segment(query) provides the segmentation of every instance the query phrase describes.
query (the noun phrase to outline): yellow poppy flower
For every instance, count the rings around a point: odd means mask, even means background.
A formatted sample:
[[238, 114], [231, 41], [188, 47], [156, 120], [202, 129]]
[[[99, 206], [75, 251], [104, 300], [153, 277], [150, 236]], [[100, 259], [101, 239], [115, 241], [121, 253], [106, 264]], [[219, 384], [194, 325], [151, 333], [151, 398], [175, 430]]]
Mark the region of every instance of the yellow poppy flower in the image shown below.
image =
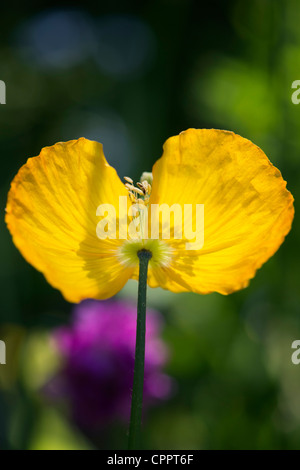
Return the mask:
[[[246, 287], [258, 268], [274, 254], [290, 230], [294, 214], [293, 199], [279, 170], [272, 165], [262, 150], [248, 140], [228, 131], [190, 129], [165, 141], [163, 156], [153, 166], [153, 184], [140, 182], [136, 188], [129, 177], [124, 185], [115, 171], [106, 161], [101, 144], [82, 138], [44, 148], [38, 157], [30, 158], [14, 179], [9, 192], [6, 213], [6, 221], [14, 242], [27, 261], [44, 274], [49, 283], [60, 290], [68, 301], [78, 302], [85, 298], [106, 299], [117, 293], [130, 278], [138, 279], [138, 251], [144, 247], [153, 253], [149, 263], [148, 284], [152, 287], [160, 287], [176, 292], [190, 291], [204, 294], [215, 292], [226, 294]], [[195, 249], [186, 249], [187, 237], [178, 238], [174, 236], [175, 223], [171, 224], [171, 237], [163, 239], [161, 229], [157, 240], [144, 236], [134, 239], [120, 237], [121, 227], [120, 198], [130, 207], [133, 203], [148, 205], [150, 212], [154, 205], [204, 205], [204, 245]], [[105, 214], [97, 209], [101, 205], [114, 207], [117, 226], [114, 237], [100, 237], [96, 230]], [[191, 214], [191, 222], [195, 230], [195, 213]], [[126, 215], [125, 223], [129, 225], [133, 219]]]

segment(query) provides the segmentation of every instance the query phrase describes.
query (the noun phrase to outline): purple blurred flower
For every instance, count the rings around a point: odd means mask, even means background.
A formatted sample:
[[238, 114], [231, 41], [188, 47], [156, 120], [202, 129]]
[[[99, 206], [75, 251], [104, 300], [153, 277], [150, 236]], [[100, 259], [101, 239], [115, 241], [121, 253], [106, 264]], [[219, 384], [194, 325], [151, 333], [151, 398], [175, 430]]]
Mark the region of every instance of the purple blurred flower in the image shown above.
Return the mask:
[[[74, 419], [79, 426], [86, 429], [98, 428], [110, 421], [121, 419], [128, 420], [130, 413], [131, 392], [133, 379], [136, 323], [136, 308], [129, 304], [122, 301], [102, 301], [86, 300], [74, 308], [73, 322], [71, 326], [58, 328], [53, 335], [56, 347], [62, 356], [63, 364], [62, 368], [49, 382], [44, 389], [47, 396], [52, 399], [67, 401]], [[162, 321], [157, 311], [147, 310], [146, 337], [145, 375], [144, 388], [144, 404], [146, 408], [154, 402], [168, 398], [171, 390], [171, 379], [161, 371], [167, 360], [167, 349], [160, 336]]]

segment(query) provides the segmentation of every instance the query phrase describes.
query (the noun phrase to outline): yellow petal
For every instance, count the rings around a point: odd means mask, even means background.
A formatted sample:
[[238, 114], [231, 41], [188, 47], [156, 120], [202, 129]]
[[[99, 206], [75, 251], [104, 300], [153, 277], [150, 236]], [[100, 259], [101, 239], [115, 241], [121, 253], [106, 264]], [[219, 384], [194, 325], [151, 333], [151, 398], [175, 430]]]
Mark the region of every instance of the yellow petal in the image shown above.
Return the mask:
[[132, 270], [121, 265], [115, 254], [122, 242], [113, 239], [100, 240], [95, 231], [100, 218], [96, 216], [97, 207], [101, 204], [113, 204], [118, 218], [119, 196], [127, 196], [127, 190], [112, 167], [108, 165], [104, 156], [101, 144], [82, 138], [65, 143], [58, 143], [51, 147], [44, 148], [38, 157], [30, 158], [13, 180], [8, 197], [6, 212], [6, 221], [15, 244], [28, 262], [44, 274], [49, 283], [60, 290], [66, 299], [72, 302], [78, 302], [85, 298], [93, 298], [102, 299], [110, 297], [120, 290], [130, 277]]
[[204, 247], [200, 250], [185, 250], [185, 240], [169, 240], [173, 253], [172, 261], [168, 267], [152, 269], [149, 275], [149, 284], [154, 287], [159, 286], [177, 292], [188, 290], [201, 293], [217, 292], [227, 294], [247, 286], [257, 269], [275, 253], [290, 230], [294, 214], [293, 198], [288, 190], [279, 170], [272, 165], [262, 150], [249, 141], [231, 132], [218, 130], [200, 130], [190, 129], [166, 141], [162, 158], [157, 161], [153, 169], [153, 183], [150, 204], [181, 204], [204, 204]]

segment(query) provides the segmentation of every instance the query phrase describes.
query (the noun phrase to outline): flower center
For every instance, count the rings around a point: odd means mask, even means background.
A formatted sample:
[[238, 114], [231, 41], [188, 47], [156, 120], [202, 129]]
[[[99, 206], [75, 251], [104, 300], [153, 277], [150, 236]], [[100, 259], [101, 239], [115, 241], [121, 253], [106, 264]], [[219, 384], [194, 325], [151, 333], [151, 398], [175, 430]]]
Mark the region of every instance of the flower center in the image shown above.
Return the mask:
[[122, 263], [127, 267], [134, 267], [139, 264], [138, 251], [145, 250], [150, 252], [152, 256], [149, 262], [149, 268], [163, 267], [167, 267], [170, 263], [172, 258], [172, 248], [166, 243], [160, 240], [156, 239], [146, 239], [144, 240], [129, 240], [125, 241], [123, 245], [119, 249], [117, 254], [120, 261]]

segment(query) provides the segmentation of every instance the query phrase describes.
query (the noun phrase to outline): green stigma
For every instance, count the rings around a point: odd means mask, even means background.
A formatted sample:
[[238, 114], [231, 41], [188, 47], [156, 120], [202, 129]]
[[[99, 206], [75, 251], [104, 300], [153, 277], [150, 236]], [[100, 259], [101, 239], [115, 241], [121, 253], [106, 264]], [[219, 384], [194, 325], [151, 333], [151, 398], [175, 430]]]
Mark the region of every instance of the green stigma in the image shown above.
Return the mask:
[[153, 176], [152, 172], [143, 172], [141, 176], [140, 181], [142, 184], [145, 180], [150, 186], [152, 186], [153, 180]]

